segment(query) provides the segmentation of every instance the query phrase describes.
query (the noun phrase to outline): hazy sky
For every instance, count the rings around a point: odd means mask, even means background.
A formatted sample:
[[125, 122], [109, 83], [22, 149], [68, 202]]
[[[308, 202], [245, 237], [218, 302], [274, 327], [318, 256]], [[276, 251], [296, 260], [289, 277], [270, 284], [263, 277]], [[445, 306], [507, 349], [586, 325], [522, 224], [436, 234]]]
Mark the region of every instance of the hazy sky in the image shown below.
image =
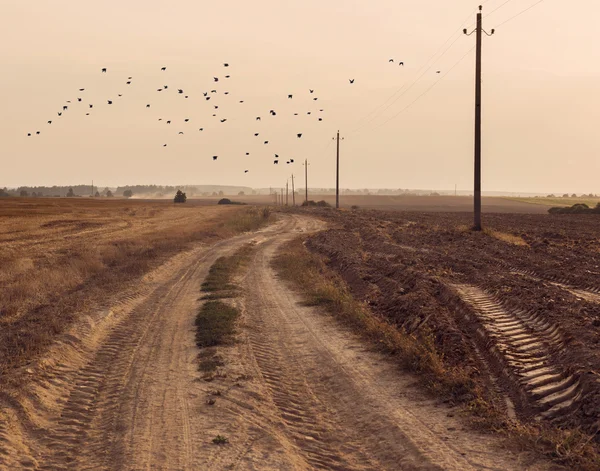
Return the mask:
[[[461, 28], [474, 25], [477, 0], [255, 0], [158, 0], [105, 0], [98, 2], [75, 0], [0, 0], [3, 27], [2, 72], [0, 77], [1, 127], [0, 186], [95, 183], [101, 186], [124, 184], [236, 184], [256, 187], [281, 186], [292, 172], [302, 178], [304, 157], [309, 159], [309, 186], [332, 187], [335, 182], [335, 145], [331, 139], [339, 128], [343, 134], [341, 186], [353, 188], [399, 188], [468, 189], [472, 187], [474, 79], [474, 37], [463, 37]], [[600, 51], [597, 38], [598, 0], [571, 2], [546, 0], [508, 23], [501, 24], [538, 0], [489, 0], [484, 3], [484, 27], [497, 33], [484, 41], [483, 190], [600, 193]], [[56, 116], [67, 100], [73, 101], [62, 117]], [[389, 57], [406, 62], [403, 68], [388, 62]], [[201, 92], [218, 89], [207, 102]], [[272, 165], [275, 152], [281, 156], [279, 166]], [[182, 87], [189, 98], [175, 92]], [[40, 130], [41, 136], [25, 136]], [[157, 92], [165, 84], [169, 90]]]

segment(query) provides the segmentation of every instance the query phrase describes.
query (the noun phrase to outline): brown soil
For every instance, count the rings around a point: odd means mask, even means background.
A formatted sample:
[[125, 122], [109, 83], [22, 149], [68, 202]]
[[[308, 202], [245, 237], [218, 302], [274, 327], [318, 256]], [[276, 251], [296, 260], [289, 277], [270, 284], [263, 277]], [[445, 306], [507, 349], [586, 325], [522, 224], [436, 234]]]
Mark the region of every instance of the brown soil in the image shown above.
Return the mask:
[[[508, 470], [547, 470], [550, 466], [534, 462], [529, 454], [510, 452], [496, 437], [469, 431], [452, 406], [424, 397], [414, 377], [400, 373], [393, 361], [368, 349], [359, 338], [316, 309], [305, 306], [275, 274], [270, 266], [276, 250], [289, 239], [323, 226], [316, 220], [300, 216], [284, 216], [280, 222], [258, 232], [241, 235], [207, 247], [199, 243], [147, 274], [136, 286], [108, 300], [108, 308], [79, 319], [27, 372], [32, 377], [27, 387], [0, 395], [0, 469], [91, 470], [143, 469], [196, 470], [238, 469], [263, 471], [328, 469], [343, 470], [461, 470], [499, 469]], [[208, 378], [198, 368], [194, 321], [199, 305], [200, 287], [214, 261], [250, 242], [256, 246], [255, 255], [243, 278], [236, 280], [244, 295], [235, 302], [242, 313], [237, 344], [218, 347], [219, 364], [217, 373]], [[217, 436], [227, 443], [214, 444]]]
[[[471, 216], [467, 214], [405, 213], [321, 210], [316, 212], [338, 227], [311, 237], [307, 244], [310, 249], [327, 257], [330, 266], [339, 273], [350, 286], [355, 297], [368, 303], [372, 310], [409, 333], [434, 332], [436, 347], [448, 364], [468, 368], [475, 382], [505, 397], [498, 405], [527, 423], [541, 422], [546, 427], [587, 431], [592, 441], [600, 426], [600, 253], [600, 219], [592, 216], [510, 215], [486, 215], [485, 223], [488, 228], [483, 234], [470, 231]], [[469, 403], [469, 395], [450, 399]]]

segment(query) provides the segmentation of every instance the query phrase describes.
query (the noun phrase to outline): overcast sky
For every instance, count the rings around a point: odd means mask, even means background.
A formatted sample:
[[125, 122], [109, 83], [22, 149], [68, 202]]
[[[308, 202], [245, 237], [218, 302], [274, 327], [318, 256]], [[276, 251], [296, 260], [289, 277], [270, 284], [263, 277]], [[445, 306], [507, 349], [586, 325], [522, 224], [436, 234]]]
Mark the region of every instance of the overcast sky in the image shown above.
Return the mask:
[[[341, 186], [352, 188], [397, 188], [468, 189], [472, 188], [475, 36], [463, 37], [461, 29], [474, 26], [477, 0], [300, 0], [221, 0], [105, 0], [98, 2], [75, 0], [0, 1], [3, 23], [2, 73], [0, 77], [1, 186], [95, 183], [101, 186], [125, 184], [229, 184], [262, 187], [282, 185], [291, 173], [303, 176], [302, 160], [309, 158], [309, 186], [332, 187], [335, 182], [335, 131], [343, 134]], [[600, 50], [596, 36], [599, 0], [580, 0], [577, 5], [559, 0], [547, 0], [503, 25], [502, 24], [538, 0], [489, 0], [484, 3], [484, 28], [497, 30], [483, 45], [483, 189], [490, 191], [575, 192], [600, 193]], [[218, 91], [206, 102], [202, 92]], [[273, 165], [274, 154], [280, 154], [279, 165]], [[57, 117], [64, 104], [70, 108]]]

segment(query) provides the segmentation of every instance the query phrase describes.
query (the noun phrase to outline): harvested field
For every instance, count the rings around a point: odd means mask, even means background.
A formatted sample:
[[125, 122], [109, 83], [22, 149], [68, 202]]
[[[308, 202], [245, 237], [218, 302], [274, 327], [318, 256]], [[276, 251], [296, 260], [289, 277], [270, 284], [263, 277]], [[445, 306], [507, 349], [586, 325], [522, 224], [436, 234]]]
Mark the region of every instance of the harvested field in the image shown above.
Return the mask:
[[14, 379], [17, 383], [20, 369], [45, 350], [57, 335], [63, 332], [73, 321], [87, 313], [101, 308], [111, 294], [127, 289], [134, 290], [138, 280], [168, 258], [198, 242], [212, 243], [241, 232], [257, 228], [267, 220], [255, 208], [204, 206], [195, 204], [175, 205], [169, 201], [70, 199], [13, 199], [0, 200], [0, 364], [1, 389]]
[[[332, 229], [312, 236], [306, 244], [310, 250], [325, 257], [329, 266], [343, 277], [355, 298], [366, 303], [372, 311], [408, 334], [425, 339], [430, 332], [433, 336], [435, 348], [448, 368], [461, 368], [469, 373], [473, 383], [489, 393], [484, 397], [506, 417], [514, 416], [525, 424], [535, 424], [547, 432], [560, 429], [567, 434], [585, 433], [579, 444], [593, 443], [600, 424], [600, 219], [592, 216], [525, 215], [495, 214], [485, 216], [486, 231], [480, 233], [470, 232], [471, 214], [313, 210], [332, 223]], [[448, 400], [468, 404], [475, 399], [473, 394], [448, 391]]]

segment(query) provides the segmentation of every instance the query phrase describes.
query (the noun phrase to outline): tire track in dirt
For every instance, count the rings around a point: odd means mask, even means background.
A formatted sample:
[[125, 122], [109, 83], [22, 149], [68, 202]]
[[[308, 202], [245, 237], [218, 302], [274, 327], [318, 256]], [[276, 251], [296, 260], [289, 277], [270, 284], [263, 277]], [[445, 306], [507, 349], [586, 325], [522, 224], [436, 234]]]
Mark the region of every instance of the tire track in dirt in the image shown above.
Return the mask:
[[497, 351], [514, 372], [514, 379], [525, 392], [529, 399], [538, 409], [541, 418], [553, 418], [570, 412], [577, 407], [577, 402], [582, 393], [577, 375], [571, 375], [552, 360], [552, 352], [559, 352], [565, 348], [564, 340], [557, 326], [552, 325], [536, 314], [513, 310], [503, 307], [502, 304], [479, 288], [463, 284], [453, 284], [452, 286], [463, 300], [472, 307], [482, 325], [494, 343]]

